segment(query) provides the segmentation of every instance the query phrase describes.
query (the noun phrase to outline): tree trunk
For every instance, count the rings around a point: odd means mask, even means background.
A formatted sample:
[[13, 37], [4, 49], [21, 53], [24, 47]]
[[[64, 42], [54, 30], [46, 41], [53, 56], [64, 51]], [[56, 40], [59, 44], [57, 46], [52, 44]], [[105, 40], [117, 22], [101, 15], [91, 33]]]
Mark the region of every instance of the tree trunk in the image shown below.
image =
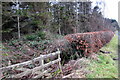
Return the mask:
[[[21, 38], [20, 33], [20, 27], [19, 16], [19, 12], [17, 16], [18, 26], [18, 38], [20, 39]], [[19, 9], [19, 5], [18, 0], [17, 1], [17, 6], [18, 4], [17, 8], [17, 12]]]

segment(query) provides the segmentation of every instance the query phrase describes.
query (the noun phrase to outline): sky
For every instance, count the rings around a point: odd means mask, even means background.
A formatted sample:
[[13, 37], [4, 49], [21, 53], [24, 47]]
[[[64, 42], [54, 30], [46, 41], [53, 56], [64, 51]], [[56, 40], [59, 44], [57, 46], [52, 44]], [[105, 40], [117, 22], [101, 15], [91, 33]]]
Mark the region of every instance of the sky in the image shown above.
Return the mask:
[[102, 9], [102, 10], [104, 17], [111, 19], [116, 19], [114, 20], [118, 21], [118, 3], [120, 0], [91, 0], [93, 2], [92, 5], [93, 6], [97, 5], [96, 4], [96, 1], [98, 2], [102, 2], [101, 5], [99, 5]]

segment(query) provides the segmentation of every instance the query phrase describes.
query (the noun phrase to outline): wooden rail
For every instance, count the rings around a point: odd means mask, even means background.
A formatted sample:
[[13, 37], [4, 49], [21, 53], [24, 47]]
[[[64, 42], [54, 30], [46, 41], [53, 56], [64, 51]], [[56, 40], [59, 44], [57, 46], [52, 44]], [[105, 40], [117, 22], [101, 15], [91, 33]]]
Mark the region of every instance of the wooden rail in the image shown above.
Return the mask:
[[[13, 65], [12, 65], [5, 67], [0, 68], [0, 70], [5, 71], [10, 69], [14, 69], [24, 71], [20, 73], [15, 75], [12, 75], [12, 78], [20, 78], [27, 75], [31, 74], [35, 75], [33, 74], [38, 74], [32, 78], [39, 78], [40, 77], [51, 70], [52, 69], [45, 70], [43, 69], [50, 66], [51, 65], [56, 64], [54, 63], [59, 63], [59, 67], [62, 73], [61, 65], [60, 61], [61, 63], [60, 52], [58, 48], [58, 51], [54, 52], [55, 53], [51, 53], [44, 55], [40, 55], [39, 57], [35, 58], [32, 60], [31, 60], [24, 62]], [[35, 67], [31, 69], [25, 68], [23, 68], [23, 66], [31, 64], [33, 64], [37, 61], [39, 61], [39, 64], [40, 66]], [[57, 59], [44, 64], [44, 60], [46, 60], [48, 58], [56, 56], [57, 54], [58, 58]]]

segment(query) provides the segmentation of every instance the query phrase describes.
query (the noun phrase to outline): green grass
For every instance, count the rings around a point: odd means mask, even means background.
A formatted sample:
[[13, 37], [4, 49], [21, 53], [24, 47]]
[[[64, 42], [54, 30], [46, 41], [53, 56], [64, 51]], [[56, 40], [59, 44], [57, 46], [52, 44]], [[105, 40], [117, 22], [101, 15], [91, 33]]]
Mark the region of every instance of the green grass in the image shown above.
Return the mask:
[[115, 35], [110, 42], [101, 49], [101, 50], [106, 51], [113, 52], [109, 54], [105, 54], [98, 52], [98, 58], [99, 60], [98, 61], [94, 60], [91, 60], [91, 62], [87, 68], [87, 70], [91, 71], [91, 73], [86, 75], [87, 78], [118, 78], [118, 65], [117, 67], [118, 63], [118, 62], [113, 60], [113, 58], [119, 57], [117, 56], [118, 46], [118, 37], [119, 36]]

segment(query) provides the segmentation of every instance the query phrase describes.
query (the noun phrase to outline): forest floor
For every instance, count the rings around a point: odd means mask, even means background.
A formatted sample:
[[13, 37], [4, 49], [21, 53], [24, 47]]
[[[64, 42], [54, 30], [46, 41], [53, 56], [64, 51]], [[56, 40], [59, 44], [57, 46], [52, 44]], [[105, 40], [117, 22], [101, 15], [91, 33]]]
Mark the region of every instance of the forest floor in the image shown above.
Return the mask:
[[[116, 34], [109, 43], [99, 50], [110, 52], [111, 53], [106, 53], [98, 52], [93, 54], [92, 57], [85, 58], [85, 57], [77, 59], [78, 60], [71, 60], [67, 63], [66, 64], [62, 64], [62, 68], [64, 72], [63, 71], [64, 78], [118, 78], [118, 59], [117, 61], [118, 55], [118, 37]], [[2, 62], [1, 60], [2, 66], [8, 66], [10, 61], [11, 64], [14, 64], [22, 62], [33, 59], [41, 54], [43, 54], [43, 51], [41, 51], [45, 48], [47, 48], [47, 45], [51, 42], [50, 40], [38, 41], [32, 41], [22, 42], [17, 40], [13, 40], [8, 43], [4, 43], [0, 42], [0, 50], [2, 50]], [[55, 71], [54, 73], [53, 71], [52, 77], [58, 77], [60, 76], [59, 71]], [[4, 77], [8, 77], [9, 75], [8, 76], [5, 72]], [[67, 72], [67, 69], [66, 68], [70, 68]], [[24, 47], [23, 45], [24, 43]], [[74, 65], [71, 65], [72, 64]]]

